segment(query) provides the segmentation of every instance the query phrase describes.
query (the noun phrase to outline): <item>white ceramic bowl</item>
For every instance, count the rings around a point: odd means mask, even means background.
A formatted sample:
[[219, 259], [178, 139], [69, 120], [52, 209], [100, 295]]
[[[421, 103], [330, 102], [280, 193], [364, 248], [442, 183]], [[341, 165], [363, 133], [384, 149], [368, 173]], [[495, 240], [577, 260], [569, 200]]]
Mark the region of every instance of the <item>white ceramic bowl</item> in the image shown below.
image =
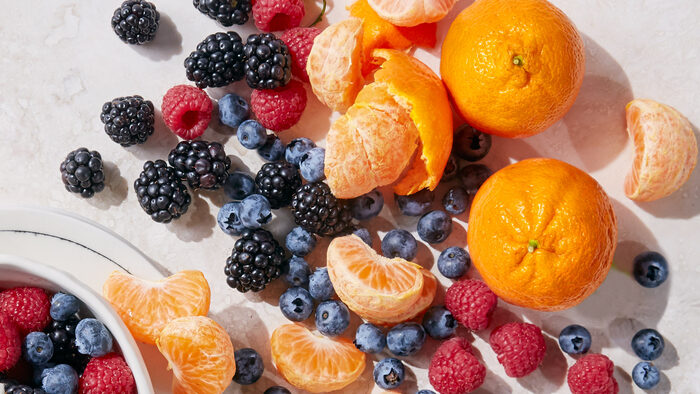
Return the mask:
[[[153, 394], [154, 390], [145, 364], [138, 347], [132, 336], [120, 318], [108, 302], [92, 290], [71, 275], [49, 266], [16, 256], [0, 254], [0, 288], [7, 288], [19, 286], [32, 286], [44, 288], [52, 292], [62, 291], [73, 295], [80, 299], [90, 312], [110, 330], [134, 376], [137, 388], [139, 394]], [[87, 260], [84, 264], [90, 264]]]

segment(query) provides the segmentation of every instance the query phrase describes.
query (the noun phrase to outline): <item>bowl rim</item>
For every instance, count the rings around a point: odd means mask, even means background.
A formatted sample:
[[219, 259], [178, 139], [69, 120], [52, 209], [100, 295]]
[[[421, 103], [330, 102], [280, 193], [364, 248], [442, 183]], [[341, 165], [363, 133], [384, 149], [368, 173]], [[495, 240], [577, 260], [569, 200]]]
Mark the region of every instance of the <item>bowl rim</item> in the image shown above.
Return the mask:
[[136, 342], [126, 326], [111, 305], [100, 295], [72, 275], [59, 269], [19, 256], [7, 254], [0, 254], [0, 271], [6, 269], [34, 276], [51, 283], [56, 287], [76, 296], [109, 330], [120, 347], [123, 357], [133, 372], [138, 394], [153, 394], [154, 392], [148, 370]]

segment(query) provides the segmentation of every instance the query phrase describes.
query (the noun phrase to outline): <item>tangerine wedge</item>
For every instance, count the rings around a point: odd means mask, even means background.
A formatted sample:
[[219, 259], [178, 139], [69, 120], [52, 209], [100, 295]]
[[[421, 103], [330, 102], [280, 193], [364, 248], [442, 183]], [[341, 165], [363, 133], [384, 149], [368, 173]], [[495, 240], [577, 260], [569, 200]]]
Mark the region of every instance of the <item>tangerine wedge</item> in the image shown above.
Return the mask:
[[446, 16], [458, 0], [368, 0], [369, 5], [373, 8], [380, 17], [397, 26], [414, 26], [425, 23], [437, 22]]
[[365, 354], [357, 349], [350, 341], [344, 338], [331, 338], [318, 334], [313, 333], [301, 325], [293, 324], [285, 324], [274, 330], [270, 339], [272, 360], [277, 369], [288, 382], [300, 389], [315, 393], [339, 390], [353, 382], [361, 375], [365, 368]]
[[210, 318], [202, 316], [190, 316], [176, 319], [167, 324], [163, 329], [156, 342], [158, 349], [167, 360], [174, 374], [173, 394], [207, 394], [222, 393], [230, 384], [236, 370], [234, 354], [234, 349], [229, 336], [223, 327]]
[[421, 294], [414, 304], [409, 307], [405, 313], [401, 314], [397, 314], [391, 317], [379, 319], [366, 319], [372, 323], [388, 326], [408, 321], [421, 314], [432, 304], [436, 293], [438, 282], [435, 276], [428, 270], [421, 268], [421, 272], [424, 278], [424, 285]]
[[625, 178], [624, 191], [628, 198], [638, 201], [653, 201], [667, 196], [678, 190], [689, 178], [697, 163], [698, 149], [697, 141], [690, 122], [680, 112], [669, 106], [647, 99], [637, 99], [629, 103], [626, 107], [627, 131], [635, 146], [635, 155], [632, 169]]
[[183, 271], [158, 281], [149, 281], [118, 271], [112, 272], [103, 286], [103, 295], [115, 309], [130, 331], [136, 339], [145, 343], [154, 344], [164, 326], [174, 319], [186, 316], [205, 315], [209, 312], [210, 300], [210, 289], [207, 281], [201, 271]]

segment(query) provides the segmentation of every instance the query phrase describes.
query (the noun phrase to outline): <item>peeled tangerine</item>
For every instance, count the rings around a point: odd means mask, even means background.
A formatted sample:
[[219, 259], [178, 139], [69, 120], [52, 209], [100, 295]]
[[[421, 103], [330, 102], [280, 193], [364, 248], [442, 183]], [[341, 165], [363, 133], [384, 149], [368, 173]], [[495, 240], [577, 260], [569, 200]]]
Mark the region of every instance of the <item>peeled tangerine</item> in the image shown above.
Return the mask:
[[637, 201], [653, 201], [668, 196], [680, 188], [689, 178], [697, 163], [698, 150], [697, 141], [690, 123], [682, 114], [672, 107], [647, 99], [636, 99], [629, 103], [626, 108], [627, 129], [629, 135], [633, 140], [635, 148], [635, 155], [632, 169], [625, 178], [624, 191], [628, 198]]
[[368, 0], [370, 6], [384, 19], [397, 26], [414, 26], [425, 23], [437, 22], [446, 16], [458, 0]]

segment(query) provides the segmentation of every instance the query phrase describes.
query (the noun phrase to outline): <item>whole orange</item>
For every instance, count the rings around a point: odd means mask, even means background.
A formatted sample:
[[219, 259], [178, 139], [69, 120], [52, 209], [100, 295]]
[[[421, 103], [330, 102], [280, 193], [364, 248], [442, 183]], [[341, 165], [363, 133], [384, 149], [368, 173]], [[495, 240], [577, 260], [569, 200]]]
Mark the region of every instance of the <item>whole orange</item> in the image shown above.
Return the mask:
[[585, 60], [583, 41], [575, 27], [563, 12], [545, 0], [477, 0], [463, 11], [453, 22], [443, 43], [441, 62], [441, 74], [460, 113], [470, 125], [484, 132], [510, 138], [526, 137], [542, 132], [564, 116], [573, 104], [581, 86], [584, 74]]
[[617, 239], [616, 217], [607, 194], [593, 178], [576, 167], [554, 159], [527, 159], [504, 168], [492, 175], [481, 187], [474, 198], [469, 217], [468, 244], [472, 261], [490, 288], [505, 301], [519, 306], [546, 311], [562, 310], [578, 304], [596, 290], [605, 278], [611, 266]]

